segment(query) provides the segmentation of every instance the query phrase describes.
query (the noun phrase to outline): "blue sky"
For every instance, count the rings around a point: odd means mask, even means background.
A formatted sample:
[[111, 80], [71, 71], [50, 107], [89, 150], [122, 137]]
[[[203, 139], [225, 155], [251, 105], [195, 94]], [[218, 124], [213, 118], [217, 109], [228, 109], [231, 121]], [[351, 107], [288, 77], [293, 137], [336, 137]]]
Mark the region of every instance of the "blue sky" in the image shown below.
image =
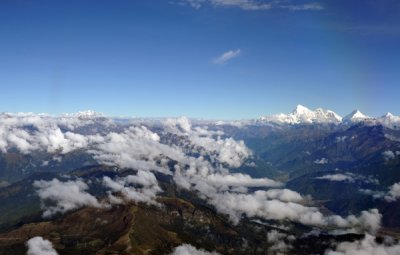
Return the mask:
[[1, 0], [0, 5], [0, 82], [1, 90], [0, 111], [16, 112], [20, 111], [45, 112], [55, 114], [91, 109], [110, 115], [140, 116], [145, 117], [182, 116], [223, 119], [251, 118], [279, 112], [290, 112], [298, 103], [312, 108], [321, 107], [331, 109], [343, 115], [356, 108], [374, 117], [389, 111], [400, 115], [400, 2], [396, 0], [330, 0], [318, 1], [286, 0], [271, 1], [239, 0], [154, 0], [150, 1], [120, 0]]

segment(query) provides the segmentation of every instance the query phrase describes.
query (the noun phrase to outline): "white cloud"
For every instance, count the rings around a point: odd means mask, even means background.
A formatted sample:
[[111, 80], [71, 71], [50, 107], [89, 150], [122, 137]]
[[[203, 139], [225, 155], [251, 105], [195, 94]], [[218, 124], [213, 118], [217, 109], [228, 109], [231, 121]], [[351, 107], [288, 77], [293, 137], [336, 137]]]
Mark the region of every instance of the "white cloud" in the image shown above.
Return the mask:
[[395, 183], [389, 187], [389, 189], [387, 192], [383, 191], [378, 191], [367, 189], [360, 189], [360, 192], [367, 195], [371, 195], [373, 198], [378, 199], [383, 199], [387, 201], [388, 202], [393, 202], [399, 199], [400, 197], [400, 182], [396, 183]]
[[391, 186], [390, 187], [388, 192], [386, 196], [384, 197], [386, 201], [391, 202], [398, 200], [400, 197], [400, 182], [398, 183], [396, 183]]
[[400, 254], [400, 245], [391, 243], [377, 243], [374, 236], [366, 234], [364, 239], [358, 241], [350, 242], [345, 242], [341, 243], [336, 247], [335, 251], [330, 250], [325, 253], [325, 255], [396, 255]]
[[196, 152], [204, 156], [210, 157], [212, 162], [217, 162], [225, 164], [231, 167], [238, 167], [243, 164], [244, 160], [250, 156], [251, 152], [244, 143], [243, 141], [237, 141], [231, 138], [221, 138], [224, 132], [218, 131], [212, 131], [199, 127], [192, 128], [189, 120], [185, 117], [174, 119], [168, 119], [164, 122], [167, 131], [188, 139], [185, 141], [181, 141], [180, 147], [183, 147], [184, 150], [189, 149], [188, 153]]
[[188, 244], [182, 244], [174, 249], [173, 253], [170, 254], [173, 255], [217, 255], [220, 253], [212, 252], [208, 252], [202, 249], [198, 249]]
[[282, 184], [273, 180], [266, 178], [253, 178], [248, 175], [242, 174], [241, 173], [235, 174], [227, 174], [225, 175], [217, 173], [215, 173], [207, 176], [207, 182], [215, 186], [231, 186], [236, 187], [240, 186], [247, 187], [277, 187], [282, 185]]
[[225, 52], [213, 60], [213, 63], [216, 64], [223, 64], [234, 58], [238, 57], [241, 53], [241, 50], [239, 49], [235, 49], [237, 50], [230, 50], [226, 52]]
[[46, 240], [39, 236], [30, 239], [26, 242], [26, 246], [28, 247], [27, 255], [58, 255], [57, 251], [54, 249], [52, 244], [50, 241]]
[[394, 152], [390, 150], [386, 150], [388, 151], [384, 151], [382, 154], [385, 160], [385, 161], [389, 161], [395, 159], [396, 156]]
[[130, 168], [151, 171], [158, 171], [168, 174], [170, 169], [162, 162], [157, 163], [159, 160], [167, 158], [174, 159], [179, 161], [185, 156], [179, 149], [163, 144], [159, 142], [160, 138], [158, 134], [152, 132], [143, 126], [136, 127], [132, 126], [120, 133], [111, 132], [103, 137], [99, 137], [93, 147], [89, 152], [93, 154], [95, 159], [100, 163], [111, 165], [116, 165], [122, 168]]
[[294, 191], [287, 189], [271, 189], [266, 191], [266, 195], [268, 199], [276, 199], [285, 202], [300, 202], [304, 200], [304, 198], [298, 193]]
[[[153, 173], [147, 171], [143, 171], [139, 170], [137, 175], [129, 175], [125, 177], [120, 177], [115, 180], [113, 180], [107, 176], [103, 177], [103, 182], [105, 186], [109, 188], [114, 192], [120, 192], [125, 199], [132, 201], [141, 202], [149, 204], [157, 205], [157, 202], [155, 200], [157, 193], [161, 192], [161, 188], [159, 186], [156, 178]], [[110, 193], [110, 202], [118, 203], [123, 202], [119, 200], [115, 201], [116, 197]]]
[[[53, 215], [57, 213], [64, 213], [68, 211], [80, 208], [86, 206], [99, 207], [103, 207], [94, 196], [86, 192], [88, 185], [81, 180], [73, 181], [61, 182], [57, 179], [52, 179], [54, 180], [48, 181], [40, 180], [33, 183], [33, 187], [37, 188], [37, 192], [42, 201], [42, 205], [45, 210], [42, 217], [48, 217]], [[46, 205], [47, 200], [51, 202], [51, 205]]]
[[271, 231], [267, 233], [267, 241], [273, 245], [268, 248], [268, 254], [274, 254], [279, 255], [288, 254], [288, 251], [293, 248], [292, 247], [289, 243], [296, 239], [293, 235], [288, 235], [284, 233], [280, 232], [276, 230], [271, 230]]
[[384, 197], [386, 194], [386, 192], [380, 191], [376, 191], [369, 189], [360, 189], [359, 191], [364, 194], [366, 195], [370, 195], [371, 196], [375, 199], [379, 199]]
[[316, 177], [316, 179], [323, 179], [333, 181], [343, 182], [342, 181], [354, 182], [355, 180], [352, 176], [344, 174], [330, 174], [319, 177]]
[[[237, 223], [243, 214], [249, 217], [260, 217], [269, 220], [287, 220], [301, 223], [306, 225], [319, 226], [329, 226], [343, 228], [348, 228], [367, 229], [373, 232], [380, 228], [381, 215], [376, 208], [368, 211], [363, 211], [359, 217], [353, 215], [343, 218], [337, 215], [325, 216], [315, 207], [309, 207], [293, 202], [286, 202], [276, 199], [270, 199], [270, 195], [265, 191], [260, 190], [250, 194], [239, 194], [227, 192], [221, 193], [216, 193], [210, 198], [209, 202], [216, 207], [219, 212], [229, 215], [232, 221]], [[293, 199], [290, 195], [288, 201]]]

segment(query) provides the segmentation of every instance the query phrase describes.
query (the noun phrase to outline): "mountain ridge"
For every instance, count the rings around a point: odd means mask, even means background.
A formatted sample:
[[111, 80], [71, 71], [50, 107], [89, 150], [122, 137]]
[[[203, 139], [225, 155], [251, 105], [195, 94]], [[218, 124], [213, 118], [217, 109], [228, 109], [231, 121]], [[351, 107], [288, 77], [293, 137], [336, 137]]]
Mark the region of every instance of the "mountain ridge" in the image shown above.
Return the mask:
[[258, 122], [281, 124], [287, 124], [291, 125], [300, 124], [337, 124], [335, 125], [344, 124], [354, 124], [362, 122], [369, 124], [380, 124], [384, 126], [392, 128], [400, 126], [400, 116], [393, 115], [389, 112], [379, 117], [371, 117], [364, 114], [358, 109], [354, 110], [350, 113], [344, 117], [342, 117], [333, 111], [327, 109], [319, 108], [312, 110], [304, 106], [299, 104], [293, 111], [287, 114], [283, 113], [276, 114], [258, 117]]

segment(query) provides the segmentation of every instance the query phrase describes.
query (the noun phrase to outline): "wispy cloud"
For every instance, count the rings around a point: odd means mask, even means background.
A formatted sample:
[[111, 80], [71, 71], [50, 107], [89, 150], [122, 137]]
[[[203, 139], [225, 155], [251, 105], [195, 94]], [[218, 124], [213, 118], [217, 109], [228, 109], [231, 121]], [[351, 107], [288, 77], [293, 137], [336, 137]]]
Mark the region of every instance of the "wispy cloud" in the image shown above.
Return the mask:
[[291, 3], [291, 1], [281, 1], [277, 0], [273, 1], [267, 1], [245, 0], [180, 0], [179, 4], [183, 5], [187, 5], [192, 7], [198, 9], [207, 4], [216, 7], [234, 7], [239, 8], [243, 10], [255, 11], [268, 10], [275, 8], [276, 9], [285, 9], [293, 11], [303, 11], [312, 10], [314, 11], [323, 10], [324, 8], [322, 4], [315, 2], [305, 3], [299, 4]]
[[241, 53], [241, 50], [239, 49], [235, 50], [230, 50], [226, 52], [225, 52], [213, 60], [213, 63], [216, 64], [223, 64], [229, 61], [234, 58], [238, 57]]
[[317, 11], [322, 10], [324, 9], [323, 5], [322, 5], [318, 3], [314, 2], [315, 3], [298, 4], [292, 5], [282, 5], [279, 7], [293, 11], [301, 11], [312, 10]]
[[266, 10], [271, 8], [272, 6], [270, 3], [258, 2], [251, 0], [209, 0], [210, 3], [215, 6], [225, 6], [229, 7], [230, 6], [234, 7], [238, 7], [244, 10]]

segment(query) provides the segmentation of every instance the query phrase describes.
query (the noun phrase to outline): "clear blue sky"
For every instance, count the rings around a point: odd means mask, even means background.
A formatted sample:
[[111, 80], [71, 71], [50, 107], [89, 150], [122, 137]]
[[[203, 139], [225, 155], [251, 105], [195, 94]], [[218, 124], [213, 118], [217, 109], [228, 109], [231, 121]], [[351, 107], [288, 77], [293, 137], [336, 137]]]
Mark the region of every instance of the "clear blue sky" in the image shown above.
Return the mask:
[[299, 103], [312, 108], [321, 107], [331, 109], [343, 115], [356, 108], [370, 115], [381, 115], [388, 111], [400, 115], [400, 0], [335, 0], [313, 1], [289, 0], [268, 1], [244, 0], [63, 0], [0, 0], [0, 111], [16, 112], [21, 111], [46, 112], [54, 114], [91, 109], [111, 115], [142, 116], [181, 116], [228, 119], [251, 118], [278, 112], [288, 112]]

